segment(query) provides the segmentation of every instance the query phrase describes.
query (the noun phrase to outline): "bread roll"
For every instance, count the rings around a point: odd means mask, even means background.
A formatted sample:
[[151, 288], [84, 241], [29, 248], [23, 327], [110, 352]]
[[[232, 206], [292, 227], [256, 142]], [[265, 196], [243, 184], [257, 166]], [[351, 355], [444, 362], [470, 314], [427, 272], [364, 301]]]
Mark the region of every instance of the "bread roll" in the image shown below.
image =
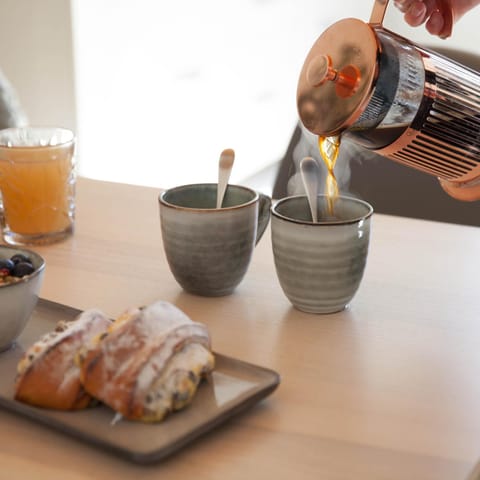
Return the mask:
[[102, 312], [93, 309], [83, 312], [76, 320], [57, 324], [55, 331], [48, 333], [30, 347], [24, 354], [17, 367], [17, 374], [15, 386], [15, 399], [32, 405], [48, 408], [64, 410], [73, 410], [87, 407], [92, 401], [92, 397], [84, 390], [80, 382], [80, 372], [76, 357], [78, 351], [94, 337], [100, 335], [107, 329], [111, 322]]
[[127, 419], [150, 422], [162, 420], [168, 413], [183, 408], [192, 401], [200, 381], [214, 366], [214, 358], [211, 352], [210, 337], [205, 325], [194, 322], [175, 306], [166, 302], [160, 301], [141, 309], [129, 309], [112, 324], [107, 334], [92, 345], [81, 357], [81, 380], [87, 392], [107, 405]]

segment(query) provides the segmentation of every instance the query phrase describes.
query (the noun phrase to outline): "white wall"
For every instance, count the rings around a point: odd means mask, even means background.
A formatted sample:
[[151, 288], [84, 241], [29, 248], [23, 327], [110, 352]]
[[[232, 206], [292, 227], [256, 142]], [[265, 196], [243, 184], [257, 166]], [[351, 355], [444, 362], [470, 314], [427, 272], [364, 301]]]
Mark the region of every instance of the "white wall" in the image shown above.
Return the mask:
[[296, 83], [304, 55], [319, 32], [329, 20], [318, 6], [318, 0], [178, 0], [170, 2], [151, 0], [73, 0], [73, 11], [77, 68], [79, 135], [82, 139], [83, 175], [100, 177], [109, 176], [116, 180], [160, 186], [201, 181], [216, 181], [216, 168], [219, 154], [225, 147], [236, 150], [236, 162], [231, 181], [238, 181], [280, 158], [296, 123]]
[[58, 125], [76, 130], [74, 83], [70, 5], [69, 0], [0, 0], [0, 68], [14, 86], [31, 123], [42, 125]]

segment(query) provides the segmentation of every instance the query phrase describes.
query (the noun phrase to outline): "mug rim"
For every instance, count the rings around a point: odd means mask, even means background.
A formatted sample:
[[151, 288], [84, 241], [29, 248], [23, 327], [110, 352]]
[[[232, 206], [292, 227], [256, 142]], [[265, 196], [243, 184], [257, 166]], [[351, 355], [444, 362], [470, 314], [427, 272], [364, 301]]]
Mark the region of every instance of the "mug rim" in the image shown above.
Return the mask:
[[219, 208], [211, 208], [187, 207], [170, 202], [165, 199], [165, 196], [169, 193], [187, 189], [192, 187], [213, 186], [219, 185], [217, 183], [209, 182], [211, 183], [205, 182], [201, 183], [193, 183], [181, 185], [166, 189], [159, 194], [158, 200], [160, 204], [166, 207], [192, 212], [203, 212], [229, 211], [247, 207], [248, 206], [255, 203], [259, 200], [260, 196], [258, 192], [252, 188], [241, 185], [233, 184], [228, 184], [227, 188], [229, 187], [247, 191], [253, 193], [253, 198], [241, 204]]
[[[350, 201], [364, 205], [369, 210], [364, 215], [360, 215], [346, 220], [331, 220], [315, 222], [308, 220], [301, 220], [286, 216], [276, 211], [277, 206], [297, 198], [306, 198], [308, 199], [306, 195], [294, 195], [279, 199], [271, 208], [271, 215], [277, 218], [288, 222], [302, 225], [321, 226], [338, 226], [354, 224], [371, 217], [374, 212], [372, 205], [365, 201], [357, 198], [345, 195], [340, 195], [336, 198]], [[327, 194], [319, 194], [316, 196], [326, 198]]]

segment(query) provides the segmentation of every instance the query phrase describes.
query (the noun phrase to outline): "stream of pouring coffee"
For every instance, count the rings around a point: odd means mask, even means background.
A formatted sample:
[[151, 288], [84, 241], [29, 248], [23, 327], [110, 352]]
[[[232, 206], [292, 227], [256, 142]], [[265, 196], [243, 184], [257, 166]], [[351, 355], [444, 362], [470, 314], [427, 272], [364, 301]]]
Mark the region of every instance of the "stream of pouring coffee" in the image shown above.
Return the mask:
[[327, 137], [319, 136], [318, 141], [319, 152], [327, 168], [325, 191], [327, 198], [328, 215], [332, 217], [334, 216], [334, 204], [339, 194], [337, 182], [334, 172], [334, 168], [338, 157], [340, 144], [340, 135]]

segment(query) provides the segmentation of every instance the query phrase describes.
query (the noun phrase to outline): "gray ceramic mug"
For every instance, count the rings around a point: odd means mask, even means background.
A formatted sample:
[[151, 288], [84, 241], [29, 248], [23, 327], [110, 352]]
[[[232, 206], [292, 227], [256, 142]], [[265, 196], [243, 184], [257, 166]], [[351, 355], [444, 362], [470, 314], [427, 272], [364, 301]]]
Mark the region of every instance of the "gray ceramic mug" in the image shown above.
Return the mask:
[[268, 224], [270, 216], [271, 198], [244, 186], [228, 185], [221, 209], [216, 209], [217, 184], [192, 184], [172, 188], [162, 193], [159, 198], [161, 227], [164, 249], [172, 274], [183, 289], [194, 294], [206, 296], [221, 296], [231, 294], [243, 278], [250, 262], [254, 248], [262, 236]]
[[330, 217], [325, 214], [327, 210], [326, 196], [318, 195], [318, 205], [320, 214], [318, 223], [312, 223], [308, 202], [306, 196], [295, 196], [282, 199], [272, 207], [272, 244], [277, 275], [284, 293], [293, 305], [300, 310], [311, 313], [332, 313], [344, 309], [354, 296], [360, 284], [365, 268], [369, 244], [371, 216], [374, 210], [368, 203], [354, 198], [340, 197], [335, 202], [335, 217]]

